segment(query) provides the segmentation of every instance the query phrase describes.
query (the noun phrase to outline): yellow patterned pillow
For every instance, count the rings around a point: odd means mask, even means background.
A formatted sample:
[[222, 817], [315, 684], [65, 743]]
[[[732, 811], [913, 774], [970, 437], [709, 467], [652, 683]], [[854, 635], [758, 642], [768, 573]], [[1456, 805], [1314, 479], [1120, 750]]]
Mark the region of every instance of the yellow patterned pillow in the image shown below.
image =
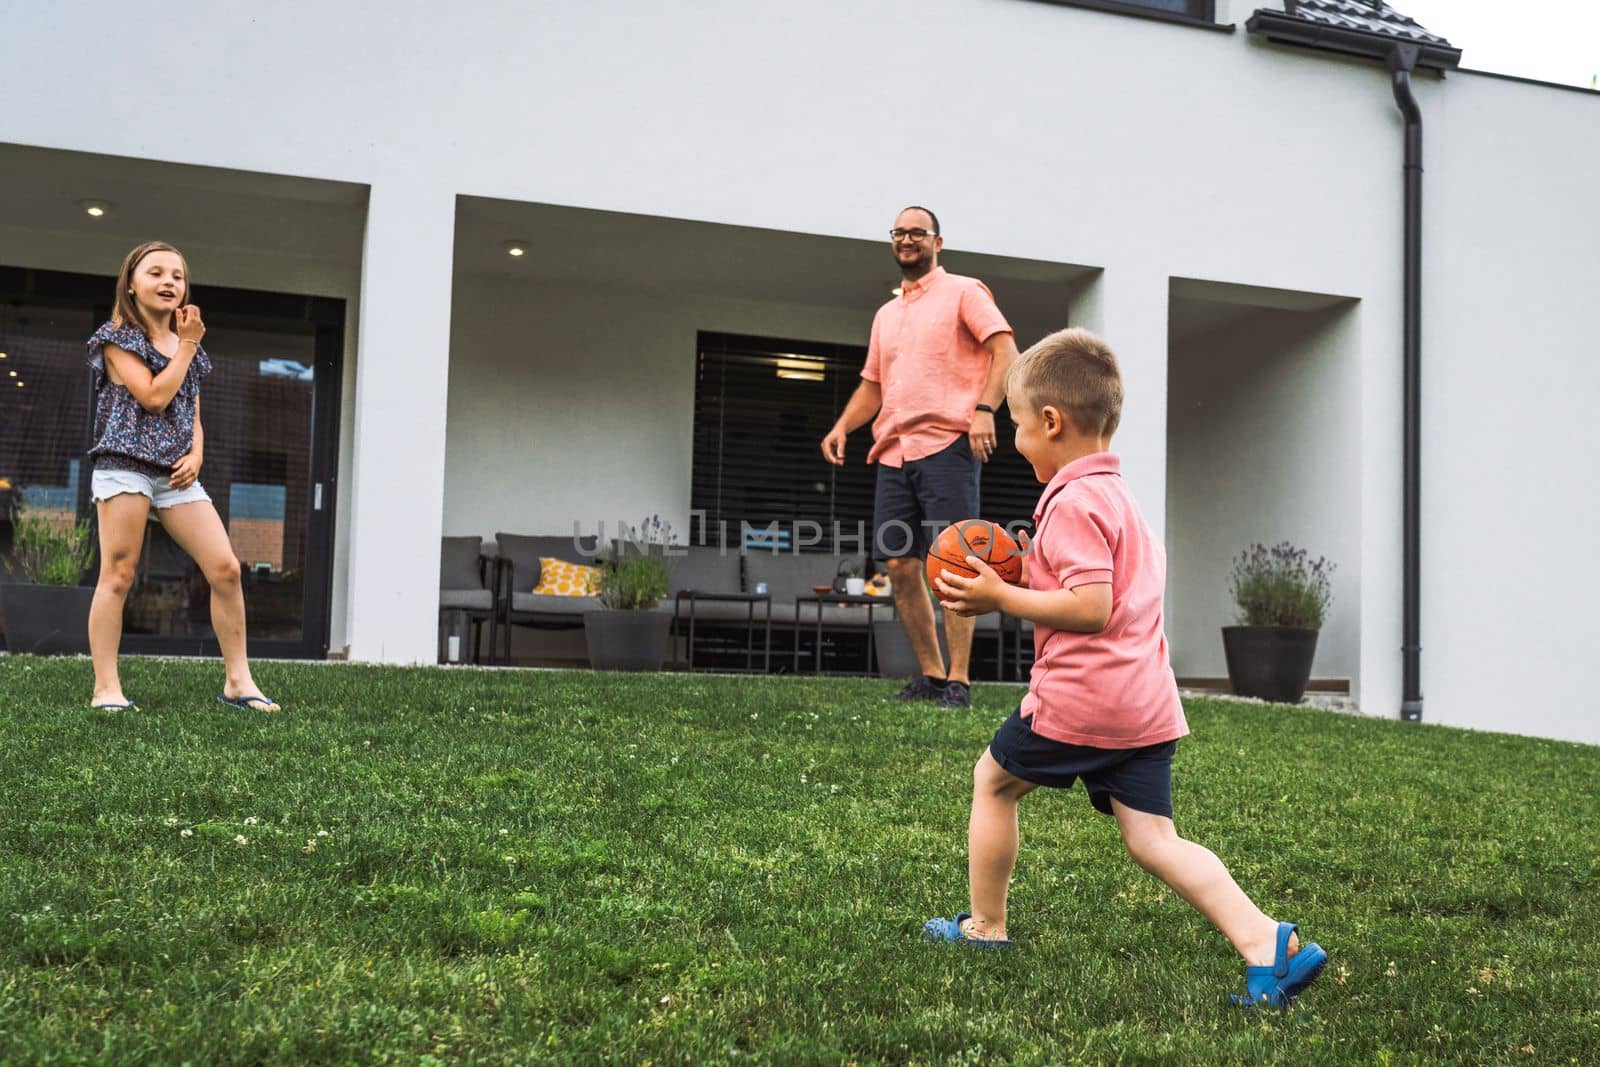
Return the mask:
[[557, 596], [588, 596], [597, 593], [600, 575], [598, 567], [573, 563], [553, 558], [540, 557], [540, 581], [531, 592], [535, 594]]

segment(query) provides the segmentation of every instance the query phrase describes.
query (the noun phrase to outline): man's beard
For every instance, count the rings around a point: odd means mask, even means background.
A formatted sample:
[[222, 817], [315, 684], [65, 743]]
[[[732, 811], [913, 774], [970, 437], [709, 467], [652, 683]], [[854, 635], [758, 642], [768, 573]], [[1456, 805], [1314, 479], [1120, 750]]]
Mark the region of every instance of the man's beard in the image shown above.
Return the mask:
[[917, 274], [926, 273], [931, 267], [931, 253], [922, 250], [918, 250], [916, 258], [910, 261], [903, 260], [898, 252], [893, 253], [897, 265], [902, 271]]

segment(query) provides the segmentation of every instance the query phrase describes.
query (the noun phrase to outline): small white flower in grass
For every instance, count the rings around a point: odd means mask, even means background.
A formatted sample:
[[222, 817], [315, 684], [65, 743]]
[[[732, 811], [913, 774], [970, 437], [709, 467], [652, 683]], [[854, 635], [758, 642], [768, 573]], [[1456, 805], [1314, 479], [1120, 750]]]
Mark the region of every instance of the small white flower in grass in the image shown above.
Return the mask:
[[169, 816], [165, 821], [165, 825], [169, 827], [178, 825], [179, 820], [174, 816]]
[[758, 719], [758, 713], [751, 713], [750, 718], [753, 721]]
[[670, 995], [663, 995], [660, 999], [658, 1003], [664, 1005], [669, 1003], [670, 999]]
[[193, 829], [185, 828], [180, 831], [180, 837], [187, 838], [193, 836]]
[[250, 842], [244, 835], [240, 834], [234, 837], [235, 844], [246, 845]]
[[508, 835], [509, 831], [505, 828], [501, 828], [498, 832], [499, 836], [504, 836]]
[[502, 860], [509, 865], [514, 865], [517, 861], [514, 855], [506, 854], [508, 855], [503, 855]]
[[317, 846], [315, 838], [309, 838], [301, 851], [307, 854], [314, 854], [317, 850]]
[[324, 829], [318, 829], [316, 836], [318, 837], [325, 838], [330, 836], [330, 832]]
[[806, 774], [801, 774], [799, 779], [802, 784], [807, 783], [808, 779]]
[[366, 740], [362, 743], [364, 748], [371, 748], [372, 744], [371, 740]]
[[244, 818], [244, 825], [249, 826], [253, 826], [258, 825], [259, 820], [256, 817], [252, 816]]
[[1388, 961], [1387, 968], [1385, 972], [1385, 976], [1392, 978], [1397, 976], [1397, 969], [1394, 961]]

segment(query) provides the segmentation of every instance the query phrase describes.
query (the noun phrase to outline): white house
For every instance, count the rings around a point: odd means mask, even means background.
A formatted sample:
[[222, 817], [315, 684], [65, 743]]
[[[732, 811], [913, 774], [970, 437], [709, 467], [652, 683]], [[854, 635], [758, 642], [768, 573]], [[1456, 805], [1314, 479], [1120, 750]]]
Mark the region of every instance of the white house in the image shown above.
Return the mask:
[[[91, 0], [71, 5], [7, 5], [0, 96], [0, 336], [31, 338], [68, 390], [96, 292], [134, 242], [157, 235], [185, 249], [198, 284], [229, 289], [213, 352], [262, 352], [257, 377], [236, 379], [239, 483], [287, 482], [287, 502], [247, 514], [292, 542], [273, 576], [300, 583], [284, 603], [286, 649], [397, 664], [434, 659], [440, 534], [567, 533], [573, 523], [661, 514], [687, 528], [692, 499], [698, 334], [723, 333], [859, 345], [895, 277], [883, 233], [905, 203], [934, 206], [947, 236], [947, 266], [988, 281], [1024, 344], [1068, 322], [1096, 328], [1121, 354], [1130, 396], [1118, 444], [1131, 485], [1170, 552], [1169, 635], [1179, 676], [1224, 674], [1218, 627], [1232, 620], [1226, 580], [1232, 557], [1250, 542], [1290, 540], [1339, 565], [1315, 674], [1348, 680], [1365, 714], [1398, 716], [1404, 695], [1405, 129], [1384, 57], [1405, 44], [1424, 137], [1420, 327], [1420, 683], [1425, 721], [1600, 742], [1587, 658], [1600, 641], [1596, 495], [1582, 487], [1599, 452], [1600, 94], [1455, 69], [1450, 45], [1368, 0], [974, 0], [535, 4], [470, 1], [451, 6], [328, 0], [149, 9]], [[24, 409], [0, 381], [0, 476], [77, 488], [63, 457], [82, 444], [78, 408]], [[7, 472], [26, 437], [64, 425], [49, 473]]]

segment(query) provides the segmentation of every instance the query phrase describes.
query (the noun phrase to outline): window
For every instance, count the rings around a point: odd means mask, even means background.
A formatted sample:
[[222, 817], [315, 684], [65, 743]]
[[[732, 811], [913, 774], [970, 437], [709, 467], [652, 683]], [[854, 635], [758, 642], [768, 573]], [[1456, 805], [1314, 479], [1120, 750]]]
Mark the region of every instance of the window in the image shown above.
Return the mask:
[[[850, 434], [843, 468], [825, 462], [819, 445], [858, 383], [867, 352], [864, 347], [701, 332], [697, 363], [691, 507], [705, 515], [705, 528], [690, 531], [695, 542], [717, 543], [720, 529], [731, 548], [750, 538], [767, 539], [786, 550], [834, 551], [835, 523], [842, 541], [840, 552], [870, 547], [876, 470], [864, 462], [871, 445], [870, 424]], [[1041, 488], [1011, 442], [1015, 431], [1004, 409], [996, 419], [1000, 448], [982, 472], [983, 516], [1003, 523], [1030, 519]]]

